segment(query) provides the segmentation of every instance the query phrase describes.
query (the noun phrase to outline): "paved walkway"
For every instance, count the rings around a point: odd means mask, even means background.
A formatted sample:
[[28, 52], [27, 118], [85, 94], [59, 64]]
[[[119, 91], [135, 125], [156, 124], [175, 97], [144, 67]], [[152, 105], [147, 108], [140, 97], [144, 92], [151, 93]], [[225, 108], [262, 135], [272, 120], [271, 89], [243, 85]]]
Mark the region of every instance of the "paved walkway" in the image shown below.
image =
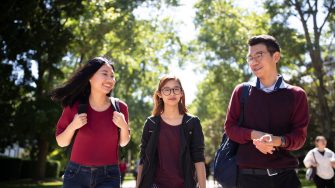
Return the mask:
[[[135, 188], [136, 183], [135, 180], [129, 180], [131, 181], [126, 181], [122, 184], [121, 188]], [[211, 180], [207, 180], [207, 188], [220, 188], [220, 186], [218, 185], [219, 184], [215, 185], [213, 180], [209, 179]]]

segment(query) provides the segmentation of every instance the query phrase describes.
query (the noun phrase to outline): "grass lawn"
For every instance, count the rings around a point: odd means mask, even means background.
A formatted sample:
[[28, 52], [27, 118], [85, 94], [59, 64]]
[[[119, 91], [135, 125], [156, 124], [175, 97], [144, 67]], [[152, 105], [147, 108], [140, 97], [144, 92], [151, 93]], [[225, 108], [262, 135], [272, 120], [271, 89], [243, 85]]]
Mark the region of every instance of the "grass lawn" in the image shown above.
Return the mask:
[[299, 169], [299, 171], [298, 175], [302, 185], [302, 188], [316, 188], [316, 187], [313, 182], [311, 182], [305, 179], [305, 169]]
[[21, 179], [23, 180], [8, 181], [4, 182], [0, 182], [0, 187], [3, 188], [61, 188], [62, 186], [62, 181], [59, 179], [48, 179], [41, 181], [33, 181], [29, 179]]

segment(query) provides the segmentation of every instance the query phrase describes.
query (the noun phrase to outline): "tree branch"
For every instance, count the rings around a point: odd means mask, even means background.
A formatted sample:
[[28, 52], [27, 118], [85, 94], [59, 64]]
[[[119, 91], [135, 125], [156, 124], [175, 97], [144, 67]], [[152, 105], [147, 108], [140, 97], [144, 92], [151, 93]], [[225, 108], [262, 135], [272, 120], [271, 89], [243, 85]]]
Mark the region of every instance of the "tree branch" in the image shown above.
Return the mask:
[[330, 16], [330, 15], [335, 7], [333, 7], [334, 3], [334, 0], [332, 0], [329, 7], [325, 6], [326, 7], [328, 8], [328, 12], [322, 24], [319, 29], [320, 34], [322, 30], [322, 29]]
[[[305, 35], [306, 41], [307, 39], [307, 44], [308, 46], [312, 46], [311, 38], [310, 38], [308, 29], [307, 24], [307, 20], [305, 20], [303, 10], [302, 12], [302, 8], [298, 0], [295, 0], [295, 2], [290, 1], [294, 6], [300, 17], [300, 19], [302, 23]], [[309, 1], [308, 2], [309, 4]], [[310, 48], [309, 49], [310, 51]]]

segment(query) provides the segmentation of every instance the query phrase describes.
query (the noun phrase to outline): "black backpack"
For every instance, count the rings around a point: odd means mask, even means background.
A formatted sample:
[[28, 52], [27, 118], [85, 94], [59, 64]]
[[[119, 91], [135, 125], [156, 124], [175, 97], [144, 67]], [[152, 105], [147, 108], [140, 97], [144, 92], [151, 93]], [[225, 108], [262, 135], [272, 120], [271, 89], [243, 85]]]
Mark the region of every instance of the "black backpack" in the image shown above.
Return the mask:
[[[230, 139], [229, 138], [226, 133], [224, 133], [222, 139], [219, 149], [216, 152], [214, 160], [214, 179], [219, 182], [222, 186], [224, 188], [236, 188], [237, 186], [237, 181], [238, 169], [235, 158], [239, 144], [235, 142]], [[240, 99], [240, 104], [241, 112], [239, 117], [238, 126], [241, 126], [243, 122], [244, 114], [244, 107], [247, 101], [247, 100], [251, 86], [245, 83], [244, 83], [242, 87], [242, 93]]]

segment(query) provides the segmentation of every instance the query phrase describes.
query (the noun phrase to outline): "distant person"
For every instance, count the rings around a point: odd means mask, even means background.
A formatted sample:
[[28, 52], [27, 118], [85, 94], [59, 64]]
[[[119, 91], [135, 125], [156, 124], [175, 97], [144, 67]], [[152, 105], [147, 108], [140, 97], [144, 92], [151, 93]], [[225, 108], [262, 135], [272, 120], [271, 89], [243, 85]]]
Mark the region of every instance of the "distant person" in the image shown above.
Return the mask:
[[304, 161], [303, 161], [306, 168], [310, 168], [312, 166], [316, 167], [317, 171], [315, 176], [313, 179], [314, 183], [316, 184], [317, 188], [333, 188], [335, 187], [334, 182], [334, 176], [335, 160], [335, 156], [334, 152], [327, 148], [326, 149], [327, 143], [327, 139], [323, 136], [317, 136], [315, 139], [315, 148], [311, 149], [307, 154], [305, 157]]
[[134, 179], [137, 180], [138, 168], [140, 160], [135, 160], [134, 162], [134, 166], [132, 171], [133, 173]]
[[225, 126], [225, 130], [229, 138], [239, 144], [236, 156], [236, 160], [238, 167], [238, 188], [295, 188], [302, 187], [295, 170], [298, 166], [298, 160], [289, 152], [300, 149], [305, 143], [309, 118], [307, 98], [303, 89], [286, 83], [282, 75], [278, 74], [277, 66], [281, 56], [280, 47], [277, 41], [273, 36], [267, 35], [258, 35], [250, 38], [248, 42], [249, 48], [247, 56], [247, 62], [251, 70], [257, 79], [249, 84], [251, 88], [244, 107], [244, 115], [242, 125], [238, 126], [239, 117], [241, 113], [240, 102], [240, 96], [242, 93], [243, 84], [237, 85], [234, 90], [229, 104]]
[[179, 78], [172, 76], [163, 76], [160, 80], [157, 88], [153, 95], [154, 105], [152, 116], [147, 118], [143, 129], [140, 154], [140, 164], [138, 168], [137, 187], [142, 188], [195, 188], [197, 185], [196, 178], [200, 188], [206, 188], [206, 179], [204, 149], [204, 138], [199, 118], [186, 113], [187, 109], [185, 105], [185, 94]]
[[125, 160], [123, 159], [122, 159], [119, 164], [120, 171], [121, 175], [121, 184], [122, 186], [127, 170], [127, 164]]
[[[64, 147], [69, 146], [73, 137], [74, 139], [71, 155], [65, 171], [63, 183], [63, 188], [82, 188], [87, 187], [98, 188], [107, 187], [120, 188], [120, 173], [118, 165], [118, 145], [123, 146], [127, 145], [130, 139], [128, 120], [128, 107], [123, 101], [119, 101], [120, 113], [116, 111], [111, 103], [110, 96], [116, 82], [115, 77], [114, 66], [108, 59], [101, 57], [97, 57], [88, 61], [84, 66], [77, 70], [73, 76], [62, 86], [52, 91], [51, 96], [53, 100], [60, 101], [64, 109], [56, 128], [56, 140], [59, 146]], [[84, 104], [84, 112], [78, 114], [78, 108]]]

